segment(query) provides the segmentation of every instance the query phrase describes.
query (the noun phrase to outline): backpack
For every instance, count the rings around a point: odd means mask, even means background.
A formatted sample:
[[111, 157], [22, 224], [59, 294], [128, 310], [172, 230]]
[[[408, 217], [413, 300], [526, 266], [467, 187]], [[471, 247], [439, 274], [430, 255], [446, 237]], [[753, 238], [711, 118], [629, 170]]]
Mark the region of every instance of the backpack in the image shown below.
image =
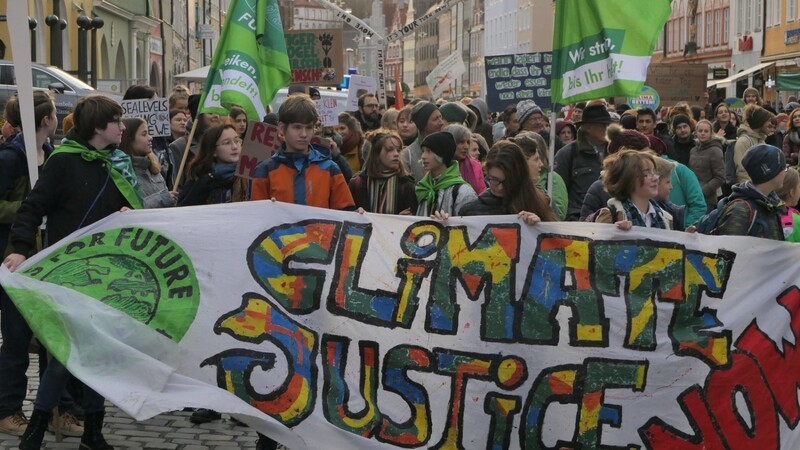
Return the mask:
[[756, 212], [749, 200], [743, 198], [730, 200], [730, 195], [721, 199], [714, 210], [704, 215], [694, 224], [697, 233], [711, 235], [715, 236], [719, 220], [729, 203], [738, 201], [742, 201], [747, 204], [749, 213], [749, 224], [747, 232], [747, 235], [749, 235], [756, 221]]

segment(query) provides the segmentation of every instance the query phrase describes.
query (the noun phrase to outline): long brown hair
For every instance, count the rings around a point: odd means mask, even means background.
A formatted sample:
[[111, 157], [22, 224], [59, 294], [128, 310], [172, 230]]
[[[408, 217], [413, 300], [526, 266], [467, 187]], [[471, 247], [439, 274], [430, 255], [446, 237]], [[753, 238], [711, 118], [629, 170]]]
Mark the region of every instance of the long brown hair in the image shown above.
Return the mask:
[[501, 140], [494, 145], [487, 155], [486, 164], [486, 170], [496, 168], [502, 171], [505, 176], [504, 186], [506, 194], [503, 201], [509, 211], [516, 214], [522, 211], [532, 212], [538, 215], [542, 221], [559, 221], [550, 207], [547, 196], [536, 187], [531, 178], [527, 162], [522, 150], [518, 145], [508, 140]]
[[[387, 140], [391, 139], [395, 139], [402, 150], [403, 143], [401, 138], [397, 131], [383, 128], [367, 132], [366, 138], [371, 144], [364, 163], [364, 173], [369, 178], [380, 178], [386, 176], [381, 170], [380, 155]], [[408, 176], [409, 173], [401, 157], [398, 173], [402, 176]]]
[[231, 124], [223, 124], [212, 127], [206, 130], [202, 136], [196, 154], [190, 163], [187, 175], [188, 180], [198, 179], [205, 174], [212, 172], [215, 161], [214, 156], [218, 141], [225, 129], [235, 129]]

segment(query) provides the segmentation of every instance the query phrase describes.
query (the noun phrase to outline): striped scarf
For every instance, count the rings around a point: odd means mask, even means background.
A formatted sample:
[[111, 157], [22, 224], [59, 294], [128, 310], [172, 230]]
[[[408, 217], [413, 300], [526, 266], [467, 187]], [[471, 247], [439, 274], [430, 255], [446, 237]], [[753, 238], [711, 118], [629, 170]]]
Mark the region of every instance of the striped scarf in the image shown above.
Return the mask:
[[368, 189], [370, 200], [370, 211], [374, 213], [389, 214], [398, 214], [397, 207], [398, 180], [399, 176], [397, 172], [385, 177], [377, 178], [368, 178]]

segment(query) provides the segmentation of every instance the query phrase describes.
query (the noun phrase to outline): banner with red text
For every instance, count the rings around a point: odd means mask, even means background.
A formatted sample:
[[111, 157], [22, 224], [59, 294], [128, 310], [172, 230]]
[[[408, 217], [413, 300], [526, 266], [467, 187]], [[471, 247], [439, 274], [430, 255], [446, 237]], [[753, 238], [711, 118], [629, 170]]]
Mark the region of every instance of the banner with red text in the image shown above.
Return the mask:
[[796, 348], [800, 334], [799, 248], [791, 244], [751, 238], [705, 236], [638, 228], [626, 233], [608, 225], [580, 223], [525, 225], [514, 216], [452, 218], [444, 222], [409, 216], [362, 215], [266, 201], [119, 213], [79, 231], [29, 260], [15, 275], [1, 268], [0, 281], [42, 341], [74, 374], [139, 421], [186, 405], [231, 413], [292, 449], [439, 448], [443, 449], [636, 448], [663, 449], [690, 448], [798, 448], [800, 353]]

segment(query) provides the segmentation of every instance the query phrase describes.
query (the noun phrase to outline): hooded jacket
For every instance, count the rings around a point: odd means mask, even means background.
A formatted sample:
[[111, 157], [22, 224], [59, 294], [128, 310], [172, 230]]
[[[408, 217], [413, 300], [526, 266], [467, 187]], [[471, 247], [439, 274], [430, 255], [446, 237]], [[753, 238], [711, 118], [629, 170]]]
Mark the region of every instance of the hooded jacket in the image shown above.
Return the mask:
[[308, 154], [296, 152], [285, 152], [285, 145], [281, 150], [256, 168], [256, 178], [252, 183], [251, 200], [264, 200], [274, 198], [279, 201], [296, 204], [332, 209], [349, 210], [354, 208], [354, 202], [350, 190], [340, 169], [326, 154], [323, 149], [311, 144]]
[[737, 183], [742, 183], [746, 181], [750, 181], [750, 178], [742, 164], [742, 160], [747, 150], [755, 145], [765, 143], [766, 135], [760, 132], [751, 129], [746, 123], [742, 123], [737, 132], [737, 138], [734, 149], [733, 159], [736, 169]]
[[723, 151], [725, 140], [717, 136], [713, 136], [710, 140], [702, 144], [697, 142], [690, 154], [689, 167], [695, 174], [699, 182], [708, 208], [711, 209], [717, 204], [717, 190], [722, 187], [725, 181], [725, 171]]
[[478, 119], [477, 124], [474, 131], [482, 136], [487, 142], [490, 149], [493, 145], [494, 139], [493, 126], [489, 123], [488, 112], [488, 105], [482, 98], [474, 98], [467, 107], [477, 115]]
[[[783, 202], [773, 193], [765, 195], [760, 192], [749, 181], [732, 186], [730, 201], [726, 204], [717, 224], [715, 235], [730, 235], [749, 236], [784, 241], [784, 234], [781, 219], [787, 210]], [[751, 208], [755, 215], [754, 221], [751, 215]]]

